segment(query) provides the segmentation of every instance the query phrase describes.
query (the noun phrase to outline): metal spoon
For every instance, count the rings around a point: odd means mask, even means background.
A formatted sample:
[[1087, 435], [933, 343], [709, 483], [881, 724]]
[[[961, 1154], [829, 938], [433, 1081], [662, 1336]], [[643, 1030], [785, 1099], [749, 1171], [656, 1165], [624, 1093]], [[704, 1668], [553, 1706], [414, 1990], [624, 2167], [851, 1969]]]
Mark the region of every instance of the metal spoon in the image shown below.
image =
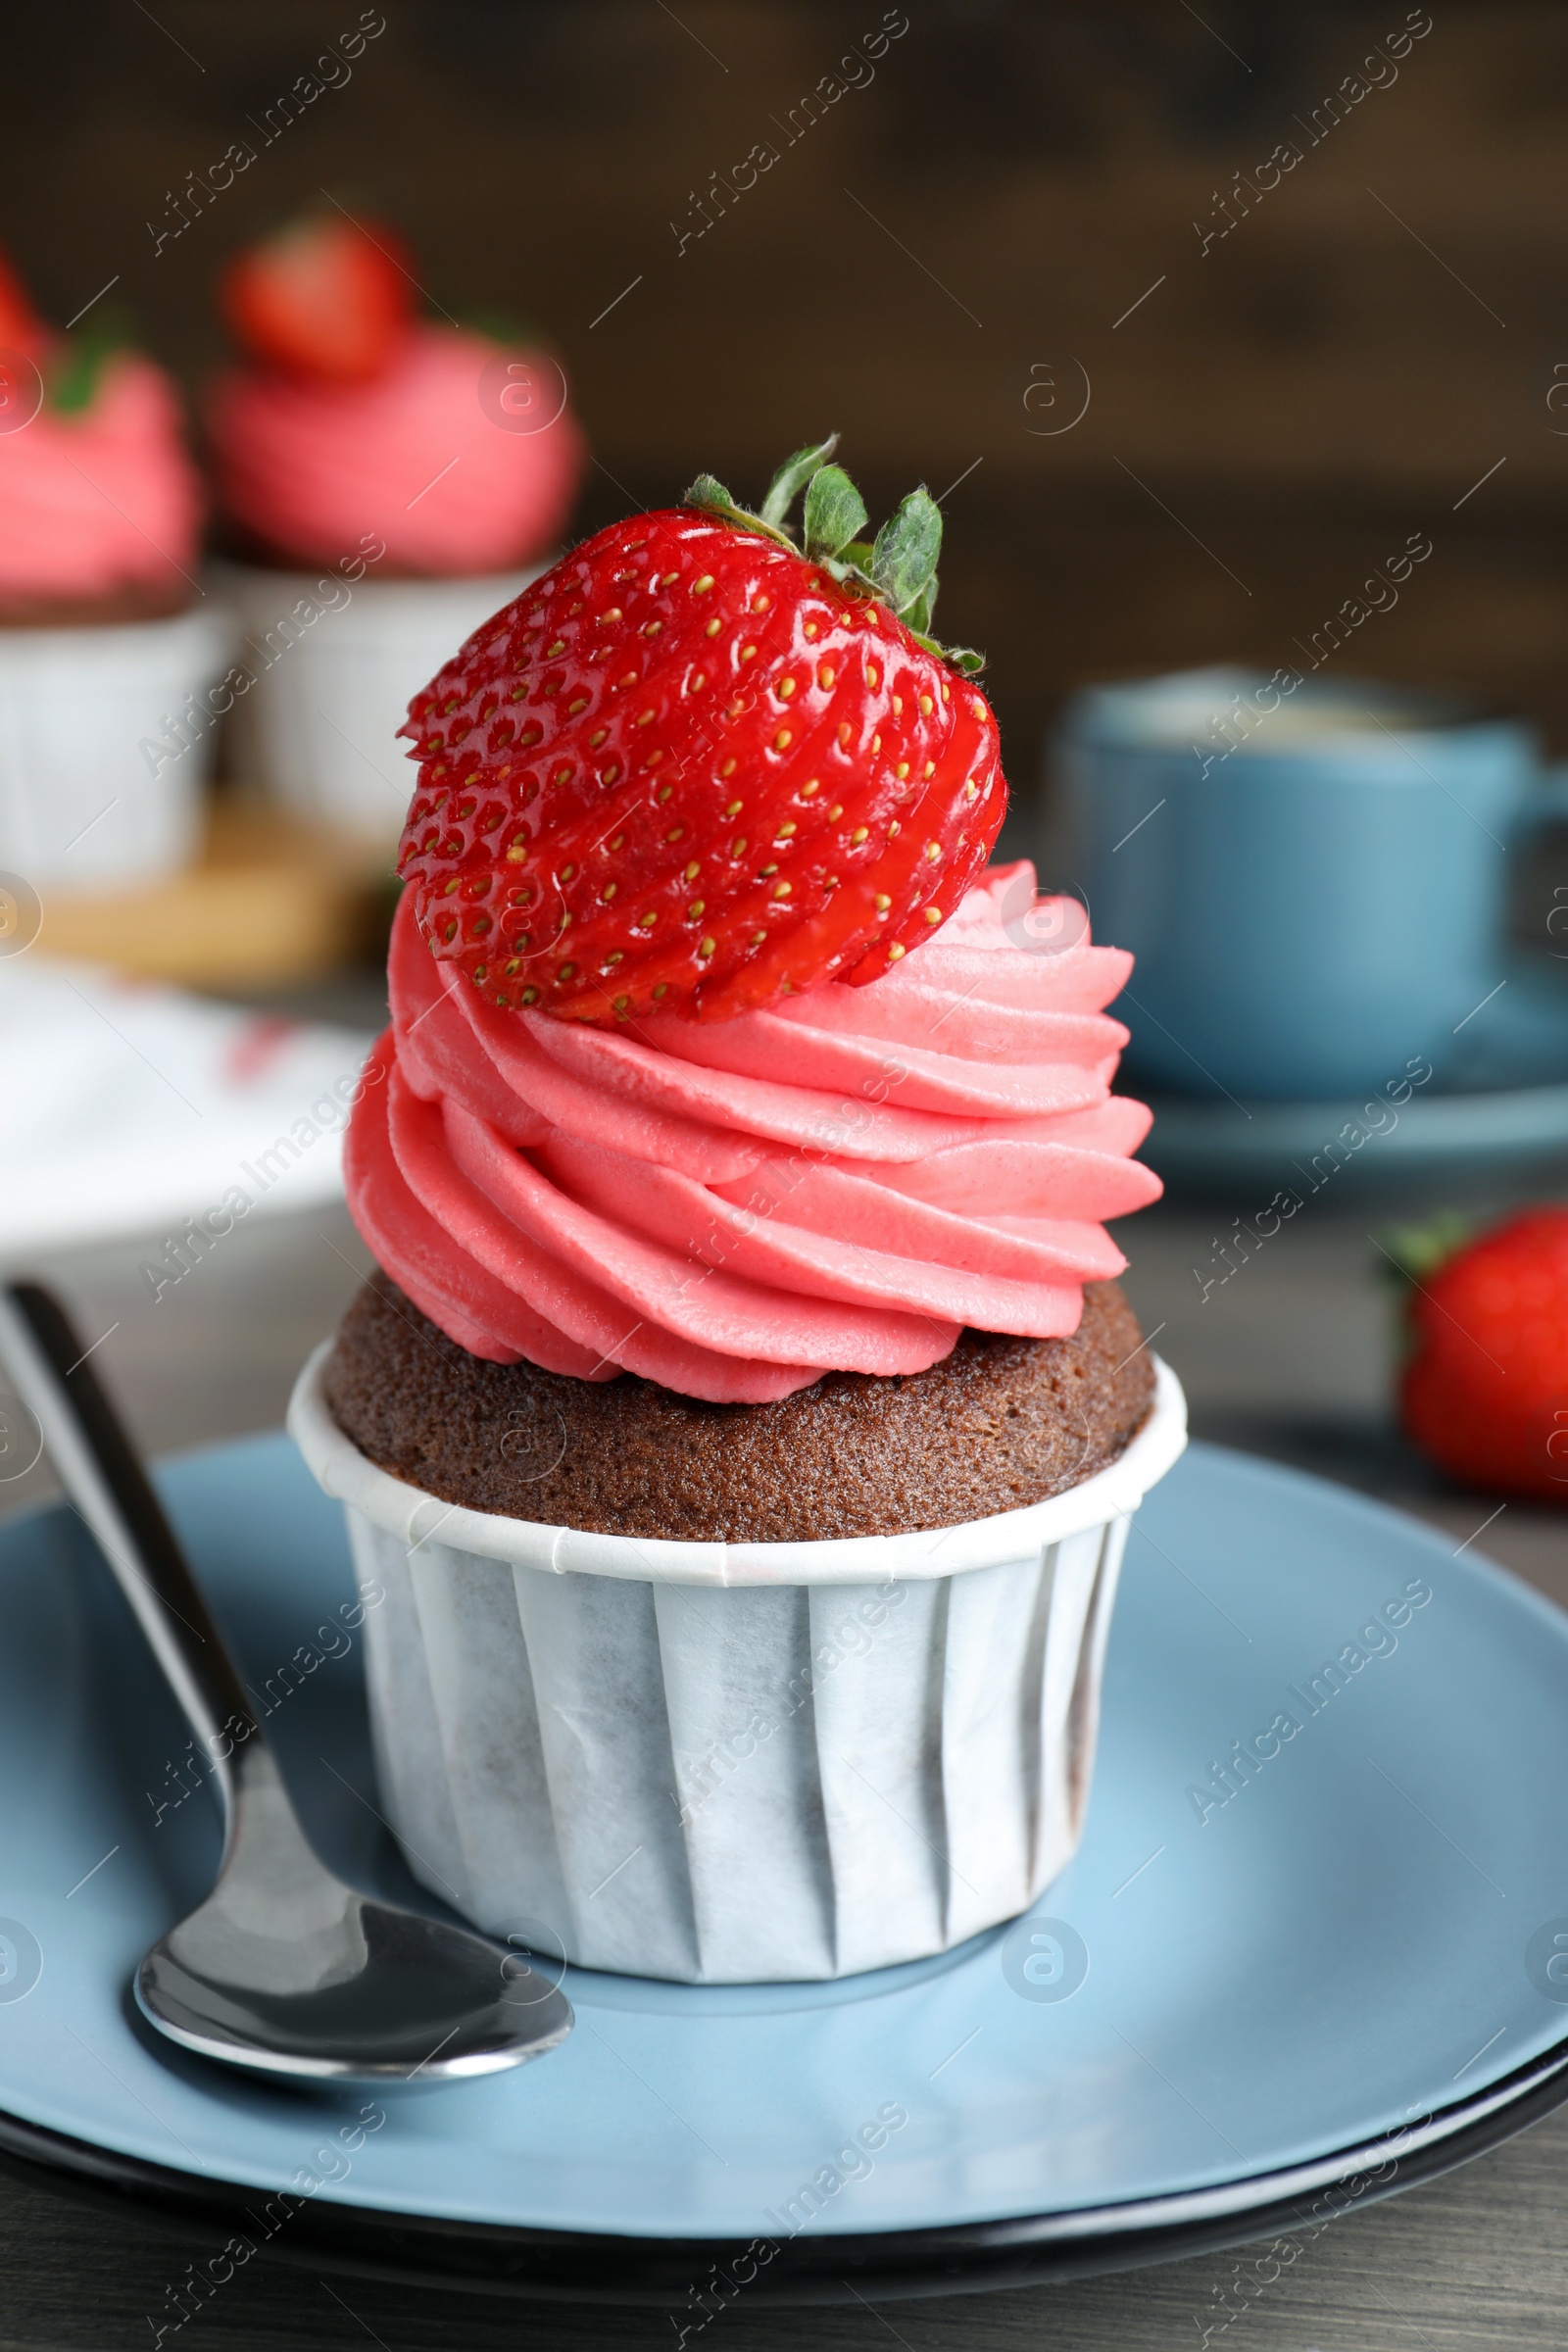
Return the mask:
[[135, 1976], [135, 2000], [153, 2027], [192, 2051], [280, 2078], [377, 2084], [477, 2076], [520, 2063], [560, 2045], [574, 2025], [567, 1998], [513, 1952], [476, 1934], [362, 1894], [326, 1868], [307, 1841], [244, 1689], [146, 1476], [59, 1304], [42, 1288], [22, 1282], [0, 1290], [0, 1354], [32, 1413], [69, 1495], [96, 1538], [213, 1766], [224, 1800], [225, 1840], [217, 1886], [207, 1899], [150, 1950]]

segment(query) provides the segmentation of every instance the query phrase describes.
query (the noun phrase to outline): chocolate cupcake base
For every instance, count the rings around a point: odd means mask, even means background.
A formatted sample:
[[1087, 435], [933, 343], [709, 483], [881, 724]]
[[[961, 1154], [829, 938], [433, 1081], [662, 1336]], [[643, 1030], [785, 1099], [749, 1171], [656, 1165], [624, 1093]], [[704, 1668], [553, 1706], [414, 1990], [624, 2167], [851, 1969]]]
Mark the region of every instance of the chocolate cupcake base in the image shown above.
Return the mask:
[[383, 1273], [375, 1275], [349, 1311], [326, 1364], [323, 1393], [339, 1426], [372, 1463], [450, 1503], [579, 1530], [691, 1542], [789, 1543], [905, 1534], [1017, 1509], [1065, 1492], [1120, 1455], [1150, 1412], [1155, 1377], [1136, 1320], [1115, 1283], [1088, 1286], [1079, 1329], [1070, 1339], [1031, 1340], [966, 1331], [950, 1356], [924, 1373], [889, 1378], [837, 1372], [772, 1404], [710, 1405], [627, 1374], [602, 1384], [481, 1360], [447, 1339]]
[[132, 585], [92, 597], [71, 598], [40, 595], [12, 595], [0, 600], [0, 630], [77, 629], [144, 623], [173, 617], [192, 609], [195, 601], [183, 573], [161, 588]]

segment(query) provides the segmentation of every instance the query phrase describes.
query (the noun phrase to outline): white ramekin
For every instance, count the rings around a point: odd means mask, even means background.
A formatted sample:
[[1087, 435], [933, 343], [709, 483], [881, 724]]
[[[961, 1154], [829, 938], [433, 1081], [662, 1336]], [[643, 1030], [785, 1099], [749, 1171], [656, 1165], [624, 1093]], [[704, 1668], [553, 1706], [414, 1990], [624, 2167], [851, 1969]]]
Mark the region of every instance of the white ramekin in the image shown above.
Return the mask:
[[1160, 1363], [1152, 1418], [1111, 1466], [1045, 1503], [932, 1533], [797, 1544], [710, 1544], [594, 1535], [450, 1505], [375, 1468], [335, 1425], [321, 1392], [324, 1346], [299, 1376], [287, 1423], [318, 1484], [343, 1501], [364, 1596], [371, 1726], [383, 1805], [419, 1880], [487, 1931], [556, 1940], [578, 1965], [695, 1983], [829, 1979], [936, 1953], [1026, 1909], [1076, 1851], [1088, 1799], [1104, 1649], [1129, 1515], [1186, 1445], [1186, 1404], [1176, 1376]]
[[100, 893], [160, 879], [186, 866], [198, 848], [202, 798], [215, 734], [205, 698], [227, 659], [229, 622], [221, 611], [200, 609], [163, 619], [74, 627], [0, 628], [0, 866], [45, 892]]
[[240, 781], [261, 787], [293, 812], [391, 849], [401, 831], [416, 777], [397, 735], [411, 700], [479, 624], [540, 575], [543, 564], [500, 574], [430, 580], [344, 579], [331, 565], [308, 574], [225, 564], [216, 575], [238, 623], [240, 661], [253, 682], [235, 701], [228, 764]]

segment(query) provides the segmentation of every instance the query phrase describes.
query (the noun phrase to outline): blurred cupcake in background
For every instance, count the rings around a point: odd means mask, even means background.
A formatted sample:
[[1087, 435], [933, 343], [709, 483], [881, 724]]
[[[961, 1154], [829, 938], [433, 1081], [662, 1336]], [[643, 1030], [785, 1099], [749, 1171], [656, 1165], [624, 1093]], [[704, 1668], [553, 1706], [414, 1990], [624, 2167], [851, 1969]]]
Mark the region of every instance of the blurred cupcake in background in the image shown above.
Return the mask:
[[184, 444], [178, 398], [168, 375], [103, 324], [73, 335], [45, 324], [8, 262], [0, 255], [0, 863], [41, 890], [99, 892], [145, 882], [180, 868], [195, 851], [212, 724], [191, 714], [223, 662], [227, 622], [205, 606], [197, 578], [200, 484]]
[[393, 743], [410, 698], [451, 648], [535, 577], [558, 543], [581, 476], [586, 450], [558, 363], [521, 339], [417, 316], [411, 259], [393, 230], [337, 214], [304, 220], [237, 256], [220, 287], [224, 318], [247, 356], [213, 384], [206, 413], [215, 490], [236, 561], [222, 574], [242, 623], [251, 685], [236, 705], [236, 768], [299, 813], [327, 821], [392, 849], [402, 826], [411, 788]]

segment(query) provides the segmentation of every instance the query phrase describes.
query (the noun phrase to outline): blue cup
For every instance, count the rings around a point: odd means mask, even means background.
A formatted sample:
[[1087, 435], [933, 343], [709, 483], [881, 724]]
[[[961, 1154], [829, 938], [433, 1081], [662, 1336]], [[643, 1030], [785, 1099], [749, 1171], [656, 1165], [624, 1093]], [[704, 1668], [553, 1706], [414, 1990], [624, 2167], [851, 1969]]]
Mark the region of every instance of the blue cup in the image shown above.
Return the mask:
[[1544, 776], [1534, 730], [1445, 696], [1358, 681], [1302, 680], [1296, 672], [1211, 669], [1086, 689], [1068, 705], [1054, 747], [1069, 827], [1068, 879], [1082, 890], [1095, 938], [1132, 951], [1136, 969], [1115, 1009], [1133, 1034], [1128, 1062], [1150, 1085], [1187, 1094], [1257, 1099], [1331, 1099], [1374, 1088], [1423, 1059], [1441, 1076], [1465, 1049], [1467, 1025], [1507, 976], [1503, 935], [1508, 860], [1535, 825], [1568, 815], [1568, 771]]

